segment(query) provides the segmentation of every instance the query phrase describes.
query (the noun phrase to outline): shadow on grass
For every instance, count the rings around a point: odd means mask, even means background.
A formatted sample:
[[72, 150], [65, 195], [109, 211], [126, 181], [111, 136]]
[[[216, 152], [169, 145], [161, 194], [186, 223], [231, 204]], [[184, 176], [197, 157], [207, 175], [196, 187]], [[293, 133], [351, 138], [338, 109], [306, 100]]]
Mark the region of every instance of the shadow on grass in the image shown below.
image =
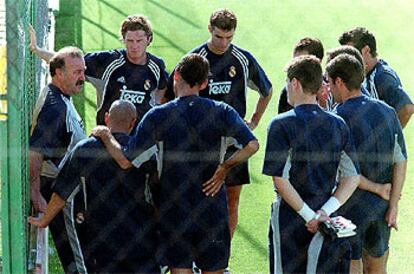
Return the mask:
[[267, 246], [265, 246], [260, 242], [253, 237], [251, 233], [245, 230], [242, 225], [239, 224], [237, 227], [237, 234], [239, 234], [245, 241], [249, 243], [252, 249], [256, 250], [258, 254], [261, 254], [259, 255], [267, 258], [268, 254]]
[[153, 0], [147, 0], [147, 2], [152, 4], [165, 11], [169, 13], [175, 17], [181, 20], [191, 26], [197, 29], [202, 29], [202, 26], [196, 24], [190, 20], [183, 16], [168, 8], [160, 4]]

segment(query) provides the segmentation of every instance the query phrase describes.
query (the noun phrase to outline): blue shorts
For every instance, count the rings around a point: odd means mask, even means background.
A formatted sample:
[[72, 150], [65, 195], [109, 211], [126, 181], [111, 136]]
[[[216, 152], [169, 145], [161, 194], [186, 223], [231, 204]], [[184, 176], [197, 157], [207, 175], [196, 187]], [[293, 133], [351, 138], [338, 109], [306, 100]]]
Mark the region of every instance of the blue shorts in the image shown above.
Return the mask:
[[[249, 184], [250, 182], [248, 167], [248, 162], [246, 161], [232, 168], [227, 175], [225, 181], [226, 186], [236, 186], [245, 184]], [[238, 150], [235, 146], [230, 146], [227, 150], [225, 157], [226, 160]]]
[[374, 220], [361, 225], [357, 228], [357, 234], [349, 239], [352, 246], [352, 260], [358, 260], [362, 258], [362, 249], [366, 250], [370, 256], [375, 257], [381, 257], [385, 254], [389, 247], [390, 229], [385, 221], [386, 220]]
[[227, 268], [230, 254], [230, 233], [228, 224], [215, 226], [208, 229], [199, 229], [189, 232], [181, 233], [181, 231], [167, 232], [161, 232], [161, 240], [159, 254], [162, 265], [168, 265], [170, 269], [173, 268], [192, 268], [193, 261], [202, 271], [215, 271]]

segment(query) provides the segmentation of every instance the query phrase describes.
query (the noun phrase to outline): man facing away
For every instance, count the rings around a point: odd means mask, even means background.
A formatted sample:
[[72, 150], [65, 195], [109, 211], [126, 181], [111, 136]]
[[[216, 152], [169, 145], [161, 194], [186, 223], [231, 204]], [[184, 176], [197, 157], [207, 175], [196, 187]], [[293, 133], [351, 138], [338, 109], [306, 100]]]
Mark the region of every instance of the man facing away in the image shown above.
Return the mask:
[[[94, 134], [100, 136], [110, 152], [121, 166], [125, 168], [140, 164], [156, 153], [159, 161], [160, 175], [160, 231], [161, 241], [160, 245], [161, 263], [170, 267], [172, 273], [191, 273], [193, 261], [205, 273], [223, 273], [228, 264], [230, 248], [230, 236], [227, 205], [223, 181], [231, 168], [246, 160], [258, 150], [258, 143], [245, 123], [233, 108], [225, 104], [198, 96], [199, 92], [207, 86], [209, 69], [208, 62], [205, 58], [197, 54], [190, 54], [183, 58], [176, 67], [174, 74], [174, 90], [178, 98], [166, 104], [155, 108], [148, 112], [138, 126], [134, 136], [125, 151], [126, 158], [106, 128], [97, 128]], [[227, 159], [223, 160], [228, 136], [234, 138], [243, 147]]]
[[[269, 237], [270, 273], [316, 273], [349, 272], [349, 244], [340, 240], [335, 242], [325, 238], [317, 231], [320, 223], [336, 212], [340, 206], [346, 202], [356, 188], [359, 179], [358, 165], [355, 158], [355, 151], [348, 127], [342, 119], [334, 114], [322, 110], [317, 104], [316, 95], [322, 83], [322, 69], [318, 58], [308, 55], [294, 58], [287, 66], [287, 90], [288, 100], [294, 109], [279, 115], [274, 118], [269, 127], [264, 164], [263, 173], [272, 177], [277, 196], [272, 208]], [[338, 168], [340, 172], [338, 185], [336, 181]]]
[[390, 228], [397, 228], [398, 205], [406, 173], [407, 156], [401, 127], [394, 109], [381, 101], [361, 95], [361, 87], [364, 77], [364, 69], [358, 60], [352, 56], [345, 54], [340, 54], [329, 62], [326, 69], [328, 74], [330, 89], [339, 105], [336, 109], [337, 113], [345, 120], [350, 129], [355, 145], [361, 170], [361, 184], [366, 181], [384, 185], [391, 183], [391, 190], [389, 201], [371, 192], [358, 188], [346, 204], [340, 209], [343, 214], [357, 225], [357, 235], [350, 239], [352, 246], [352, 266], [351, 273], [386, 273], [386, 267], [389, 251]]
[[[246, 99], [248, 87], [258, 92], [260, 96], [258, 100], [253, 114], [246, 122], [250, 129], [253, 130], [257, 127], [266, 108], [272, 96], [272, 86], [264, 71], [257, 61], [251, 53], [233, 44], [232, 41], [236, 31], [237, 23], [236, 15], [231, 10], [225, 9], [218, 9], [211, 14], [208, 29], [211, 36], [209, 40], [193, 49], [190, 53], [197, 53], [204, 57], [209, 61], [211, 73], [207, 86], [200, 90], [200, 96], [227, 103], [235, 109], [244, 120], [246, 113]], [[231, 170], [226, 179], [226, 189], [228, 200], [228, 205], [231, 235], [233, 236], [235, 230], [238, 222], [238, 215], [239, 201], [242, 188], [242, 185], [250, 183], [248, 168], [248, 163], [246, 162]], [[228, 141], [229, 146], [226, 158], [232, 155], [240, 146], [230, 138]], [[171, 86], [173, 78], [172, 73], [169, 79], [169, 96], [171, 93]]]
[[[157, 245], [154, 215], [154, 209], [146, 200], [146, 173], [144, 169], [149, 166], [143, 166], [138, 169], [123, 170], [115, 163], [100, 140], [95, 137], [91, 137], [78, 143], [71, 152], [56, 180], [53, 190], [53, 194], [43, 218], [39, 220], [31, 218], [30, 222], [40, 227], [46, 227], [72, 198], [72, 194], [83, 184], [86, 198], [86, 211], [84, 217], [84, 223], [86, 227], [86, 239], [82, 242], [82, 246], [77, 245], [72, 247], [78, 251], [77, 264], [83, 267], [81, 273], [159, 273], [160, 270], [155, 258]], [[131, 137], [129, 135], [137, 120], [135, 106], [128, 101], [116, 100], [105, 117], [106, 124], [116, 139], [121, 145], [125, 146]]]

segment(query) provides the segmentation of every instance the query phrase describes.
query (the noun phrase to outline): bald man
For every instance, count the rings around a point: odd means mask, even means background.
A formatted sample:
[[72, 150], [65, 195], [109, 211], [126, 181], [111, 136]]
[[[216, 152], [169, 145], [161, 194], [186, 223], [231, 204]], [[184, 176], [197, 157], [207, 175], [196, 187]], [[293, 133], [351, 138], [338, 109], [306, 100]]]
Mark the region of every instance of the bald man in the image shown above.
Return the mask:
[[[81, 142], [74, 148], [56, 180], [53, 190], [53, 194], [43, 218], [39, 220], [30, 217], [29, 222], [40, 227], [46, 227], [57, 213], [65, 207], [72, 198], [72, 194], [82, 185], [86, 193], [86, 210], [83, 217], [87, 232], [87, 237], [80, 243], [76, 240], [71, 242], [79, 273], [94, 272], [115, 273], [156, 273], [160, 271], [155, 261], [156, 236], [155, 231], [154, 211], [146, 190], [148, 168], [154, 165], [143, 166], [138, 169], [132, 168], [124, 171], [115, 163], [107, 152], [100, 140], [92, 137]], [[137, 117], [135, 107], [132, 103], [122, 100], [117, 100], [112, 105], [105, 117], [105, 122], [114, 136], [121, 145], [126, 145], [130, 139], [129, 134], [135, 124]]]

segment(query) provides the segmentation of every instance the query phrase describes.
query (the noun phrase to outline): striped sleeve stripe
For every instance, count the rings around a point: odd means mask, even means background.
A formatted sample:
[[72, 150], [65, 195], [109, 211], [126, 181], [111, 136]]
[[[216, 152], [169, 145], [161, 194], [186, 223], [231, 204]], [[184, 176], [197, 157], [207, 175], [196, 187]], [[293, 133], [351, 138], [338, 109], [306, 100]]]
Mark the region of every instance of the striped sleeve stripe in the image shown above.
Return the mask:
[[340, 178], [351, 176], [354, 176], [358, 175], [358, 172], [351, 158], [343, 151], [342, 150], [339, 166]]
[[308, 253], [307, 266], [306, 273], [317, 273], [317, 269], [319, 257], [321, 252], [324, 241], [324, 238], [322, 234], [318, 231], [313, 237], [310, 244], [308, 248]]
[[248, 69], [249, 61], [245, 55], [239, 50], [237, 48], [233, 47], [232, 54], [233, 52], [235, 56], [236, 55], [240, 57], [240, 59], [244, 64], [248, 71]]
[[109, 67], [108, 67], [104, 74], [104, 76], [103, 80], [105, 84], [104, 87], [102, 97], [103, 98], [100, 104], [97, 108], [97, 112], [99, 112], [102, 107], [103, 103], [106, 93], [107, 86], [111, 75], [115, 70], [125, 64], [125, 61], [123, 57], [121, 55], [120, 61], [121, 62], [113, 62], [110, 66], [110, 70]]
[[113, 71], [113, 67], [116, 66], [124, 61], [124, 60], [123, 56], [120, 56], [120, 57], [116, 59], [109, 64], [105, 70], [101, 79], [104, 81], [105, 81], [109, 78]]
[[273, 249], [269, 252], [269, 256], [273, 255], [273, 258], [269, 258], [272, 263], [274, 264], [270, 265], [272, 273], [283, 273], [282, 263], [281, 248], [281, 240], [280, 231], [279, 216], [280, 206], [282, 199], [278, 193], [274, 202], [272, 205], [272, 210], [271, 214], [270, 223], [272, 233], [269, 236], [269, 240], [272, 246], [268, 247]]
[[372, 73], [370, 77], [369, 78], [370, 87], [370, 91], [369, 91], [372, 98], [379, 99], [379, 98], [376, 88], [375, 84], [376, 68]]
[[142, 165], [141, 164], [147, 161], [151, 158], [151, 156], [157, 153], [158, 151], [157, 147], [158, 146], [154, 145], [142, 153], [132, 161], [132, 164], [137, 168], [138, 168]]
[[64, 218], [66, 232], [73, 254], [77, 271], [80, 273], [88, 273], [87, 271], [83, 254], [77, 233], [75, 225], [74, 214], [74, 198], [80, 190], [80, 186], [77, 186], [67, 199], [67, 204], [63, 210], [63, 214]]
[[35, 108], [33, 112], [32, 120], [32, 124], [30, 134], [31, 136], [37, 124], [37, 120], [40, 113], [43, 107], [46, 100], [47, 95], [50, 90], [49, 86], [47, 84], [42, 90], [40, 93], [36, 102]]
[[287, 180], [289, 180], [290, 176], [290, 172], [291, 168], [292, 149], [290, 148], [288, 152], [288, 156], [283, 170], [283, 174], [282, 177]]
[[207, 50], [206, 52], [205, 48], [202, 48], [198, 54], [204, 57], [207, 57]]
[[148, 66], [154, 75], [156, 79], [157, 83], [157, 87], [158, 87], [160, 79], [160, 69], [158, 65], [152, 60], [150, 60], [148, 64]]
[[248, 61], [246, 57], [238, 50], [234, 47], [233, 48], [232, 53], [239, 61], [242, 66], [244, 74], [245, 90], [245, 95], [247, 92], [247, 84], [248, 84], [247, 80], [249, 72], [248, 65]]
[[394, 163], [405, 161], [407, 160], [402, 151], [402, 149], [399, 143], [398, 142], [398, 134], [395, 134], [395, 138], [394, 153]]

